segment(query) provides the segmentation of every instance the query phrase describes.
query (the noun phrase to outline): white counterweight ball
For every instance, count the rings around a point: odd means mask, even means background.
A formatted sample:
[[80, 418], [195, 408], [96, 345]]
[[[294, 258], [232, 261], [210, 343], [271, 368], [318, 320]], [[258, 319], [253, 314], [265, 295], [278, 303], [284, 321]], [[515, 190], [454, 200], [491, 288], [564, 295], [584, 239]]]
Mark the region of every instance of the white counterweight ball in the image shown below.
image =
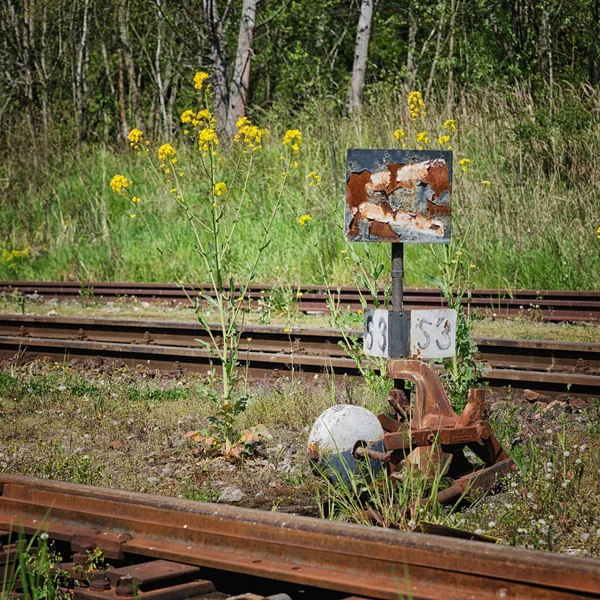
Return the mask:
[[376, 416], [367, 409], [352, 405], [336, 405], [323, 412], [318, 418], [311, 429], [308, 440], [309, 455], [323, 457], [329, 455], [353, 451], [357, 442], [361, 441], [370, 445], [383, 439], [384, 432]]

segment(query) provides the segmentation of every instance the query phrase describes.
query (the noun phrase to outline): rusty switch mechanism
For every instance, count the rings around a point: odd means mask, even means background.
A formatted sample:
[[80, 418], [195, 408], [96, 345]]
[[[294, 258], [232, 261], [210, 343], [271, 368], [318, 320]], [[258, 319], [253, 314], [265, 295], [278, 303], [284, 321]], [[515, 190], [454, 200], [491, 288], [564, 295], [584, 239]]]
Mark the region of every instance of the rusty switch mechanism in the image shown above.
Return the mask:
[[[439, 376], [433, 367], [421, 360], [399, 360], [388, 361], [389, 374], [396, 380], [411, 380], [415, 387], [414, 399], [410, 403], [404, 391], [397, 389], [391, 390], [389, 400], [393, 416], [381, 413], [377, 417], [384, 431], [384, 452], [363, 446], [357, 447], [354, 452], [354, 458], [368, 457], [385, 463], [391, 477], [400, 477], [400, 467], [406, 460], [426, 474], [432, 476], [442, 470], [455, 482], [437, 495], [440, 502], [448, 502], [458, 497], [467, 489], [488, 489], [494, 486], [498, 479], [514, 469], [514, 465], [492, 432], [490, 424], [483, 419], [484, 389], [470, 389], [467, 404], [461, 415], [456, 415], [451, 406]], [[479, 459], [481, 466], [477, 467], [464, 455], [466, 447]]]

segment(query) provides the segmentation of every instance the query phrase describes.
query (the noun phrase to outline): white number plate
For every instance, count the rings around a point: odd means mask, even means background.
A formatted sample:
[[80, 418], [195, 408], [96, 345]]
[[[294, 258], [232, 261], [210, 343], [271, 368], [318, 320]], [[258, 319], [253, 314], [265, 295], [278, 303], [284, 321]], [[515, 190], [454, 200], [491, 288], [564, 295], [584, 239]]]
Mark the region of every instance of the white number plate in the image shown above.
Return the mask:
[[410, 350], [411, 358], [425, 358], [423, 359], [450, 357], [455, 354], [456, 323], [456, 311], [452, 309], [442, 309], [438, 310], [411, 310], [410, 339]]
[[[455, 351], [456, 323], [456, 311], [451, 309], [442, 309], [438, 310], [410, 310], [410, 358], [419, 358], [424, 359], [450, 357], [454, 355]], [[369, 310], [365, 315], [363, 347], [365, 354], [376, 357], [389, 358], [389, 311], [382, 309]]]
[[370, 310], [365, 313], [363, 346], [365, 354], [376, 357], [390, 358], [388, 348], [389, 343], [388, 326], [389, 314], [387, 310], [381, 309]]

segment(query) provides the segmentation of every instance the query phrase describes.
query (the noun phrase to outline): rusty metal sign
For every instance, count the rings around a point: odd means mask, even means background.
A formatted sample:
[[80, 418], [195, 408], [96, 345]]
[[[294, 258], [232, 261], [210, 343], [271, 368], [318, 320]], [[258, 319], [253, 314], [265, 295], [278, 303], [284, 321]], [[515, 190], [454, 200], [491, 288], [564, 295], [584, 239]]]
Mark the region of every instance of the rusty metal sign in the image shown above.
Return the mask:
[[450, 242], [451, 211], [452, 151], [427, 151], [384, 149], [348, 149], [345, 217], [345, 235], [348, 242], [384, 242], [445, 243]]
[[[409, 335], [409, 357], [423, 359], [450, 357], [455, 354], [456, 325], [456, 311], [452, 309], [433, 309], [429, 310], [414, 310], [408, 311], [410, 324]], [[365, 313], [363, 337], [363, 347], [365, 354], [376, 357], [393, 358], [394, 353], [391, 347], [394, 341], [390, 323], [390, 311], [383, 309], [368, 309]]]

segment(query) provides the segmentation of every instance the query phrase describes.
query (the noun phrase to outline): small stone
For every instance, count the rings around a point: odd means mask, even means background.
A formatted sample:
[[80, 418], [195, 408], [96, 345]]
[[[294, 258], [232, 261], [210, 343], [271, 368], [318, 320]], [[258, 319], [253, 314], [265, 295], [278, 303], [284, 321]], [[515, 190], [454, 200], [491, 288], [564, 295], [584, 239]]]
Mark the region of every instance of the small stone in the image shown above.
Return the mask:
[[549, 403], [551, 400], [551, 398], [539, 393], [532, 390], [526, 389], [523, 393], [524, 398], [531, 403], [538, 402], [542, 402]]
[[579, 397], [571, 397], [568, 402], [569, 407], [574, 410], [583, 410], [591, 408], [591, 404], [587, 399]]
[[117, 313], [121, 312], [121, 308], [117, 306], [109, 306], [102, 308], [102, 311], [108, 313]]
[[240, 502], [244, 495], [242, 491], [238, 487], [234, 486], [227, 486], [221, 493], [219, 497], [218, 502], [229, 503], [233, 503]]
[[555, 417], [565, 412], [566, 407], [566, 403], [559, 400], [554, 400], [548, 404], [544, 409], [544, 413], [546, 417]]
[[146, 301], [142, 301], [141, 303], [141, 307], [145, 309], [149, 309], [151, 307], [150, 303]]
[[46, 316], [56, 316], [58, 314], [56, 310], [52, 309], [46, 313]]

